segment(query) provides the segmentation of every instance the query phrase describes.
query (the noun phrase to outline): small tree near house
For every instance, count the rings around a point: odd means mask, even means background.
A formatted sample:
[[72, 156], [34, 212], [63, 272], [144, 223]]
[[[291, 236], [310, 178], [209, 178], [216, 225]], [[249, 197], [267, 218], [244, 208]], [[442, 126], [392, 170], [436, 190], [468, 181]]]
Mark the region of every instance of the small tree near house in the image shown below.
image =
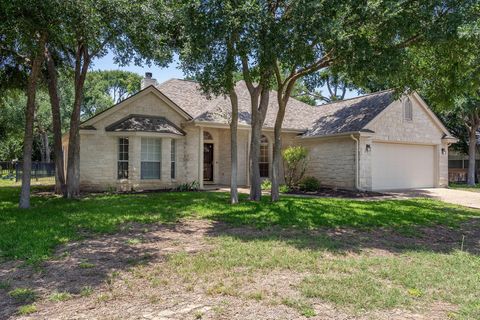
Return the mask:
[[302, 179], [305, 173], [308, 162], [308, 151], [305, 147], [299, 146], [291, 146], [283, 151], [284, 167], [285, 168], [284, 173], [285, 183], [290, 189], [297, 185]]

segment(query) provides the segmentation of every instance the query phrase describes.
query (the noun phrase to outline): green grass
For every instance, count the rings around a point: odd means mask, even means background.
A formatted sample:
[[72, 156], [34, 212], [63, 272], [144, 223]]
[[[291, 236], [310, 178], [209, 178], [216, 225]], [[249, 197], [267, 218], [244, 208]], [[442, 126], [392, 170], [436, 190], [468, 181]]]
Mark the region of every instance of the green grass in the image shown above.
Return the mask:
[[21, 315], [27, 315], [36, 312], [37, 310], [36, 306], [34, 304], [30, 304], [28, 305], [24, 305], [19, 307], [18, 310], [18, 314]]
[[311, 317], [316, 316], [316, 314], [314, 310], [311, 305], [307, 302], [298, 299], [286, 298], [282, 300], [282, 304], [283, 304], [289, 307], [296, 309], [300, 312], [300, 314], [308, 318]]
[[329, 302], [354, 314], [372, 310], [407, 309], [418, 307], [428, 308], [433, 302], [446, 302], [459, 307], [454, 318], [463, 319], [480, 319], [480, 256], [466, 252], [454, 251], [447, 253], [438, 253], [426, 250], [408, 250], [393, 255], [351, 254], [336, 251], [330, 243], [320, 244], [313, 248], [300, 245], [298, 240], [261, 236], [249, 238], [234, 236], [221, 236], [211, 240], [216, 249], [194, 255], [179, 253], [170, 256], [166, 267], [162, 266], [162, 271], [169, 270], [179, 275], [185, 281], [194, 283], [202, 279], [211, 286], [207, 290], [211, 294], [241, 296], [242, 286], [248, 286], [248, 281], [254, 274], [259, 279], [275, 270], [286, 270], [308, 274], [295, 285], [302, 298], [292, 297], [282, 297], [281, 303], [295, 309], [304, 316], [315, 316], [310, 299], [318, 299]]
[[36, 293], [31, 289], [27, 288], [16, 288], [9, 292], [8, 291], [9, 296], [13, 298], [19, 302], [25, 303], [27, 302], [31, 302], [35, 301], [36, 297]]
[[96, 233], [116, 232], [121, 224], [134, 221], [143, 223], [164, 222], [174, 222], [182, 218], [195, 217], [227, 222], [238, 225], [244, 224], [266, 229], [274, 225], [291, 228], [310, 229], [320, 227], [350, 227], [364, 229], [383, 227], [413, 233], [416, 226], [443, 225], [454, 227], [467, 219], [479, 215], [478, 211], [447, 205], [438, 201], [422, 199], [377, 201], [371, 202], [339, 199], [284, 197], [277, 203], [270, 203], [266, 197], [260, 203], [248, 202], [242, 194], [240, 205], [232, 206], [228, 204], [228, 195], [224, 193], [197, 192], [153, 193], [129, 195], [109, 194], [94, 195], [77, 200], [69, 200], [57, 197], [32, 196], [32, 208], [28, 210], [17, 209], [19, 187], [1, 187], [0, 192], [0, 257], [7, 259], [20, 259], [33, 263], [50, 258], [55, 246], [79, 238], [79, 230], [85, 230]]
[[[287, 270], [294, 273], [305, 273], [295, 286], [299, 297], [280, 297], [278, 302], [296, 310], [301, 315], [308, 317], [315, 316], [312, 300], [327, 301], [354, 314], [366, 310], [378, 310], [427, 306], [436, 301], [449, 303], [459, 307], [454, 317], [466, 319], [480, 319], [480, 256], [464, 252], [437, 253], [421, 247], [398, 250], [394, 254], [378, 255], [361, 253], [346, 254], [341, 244], [321, 234], [311, 235], [301, 231], [321, 227], [333, 228], [344, 227], [366, 230], [378, 228], [388, 228], [414, 235], [416, 227], [442, 225], [454, 228], [464, 221], [479, 216], [479, 211], [445, 204], [437, 201], [422, 199], [377, 201], [373, 202], [338, 199], [321, 199], [290, 197], [284, 196], [280, 202], [272, 204], [265, 197], [260, 203], [248, 202], [243, 195], [240, 204], [235, 206], [228, 205], [229, 196], [224, 193], [153, 193], [130, 195], [103, 194], [91, 196], [78, 200], [68, 200], [56, 197], [33, 197], [31, 210], [19, 210], [17, 206], [19, 187], [0, 187], [0, 257], [7, 259], [21, 259], [34, 263], [50, 258], [55, 246], [79, 238], [79, 231], [98, 233], [116, 232], [123, 223], [136, 221], [144, 223], [173, 222], [183, 218], [201, 218], [266, 229], [277, 226], [287, 229], [300, 229], [292, 236], [276, 231], [237, 235], [220, 234], [210, 239], [214, 249], [195, 254], [179, 253], [171, 255], [161, 269], [161, 273], [152, 277], [158, 285], [170, 281], [161, 277], [172, 271], [191, 286], [202, 277], [208, 285], [207, 292], [212, 295], [228, 295], [263, 301], [270, 299], [271, 295], [263, 291], [245, 293], [242, 287], [249, 284], [243, 277], [261, 276], [275, 270]], [[23, 303], [32, 303], [35, 299], [35, 292], [25, 288], [17, 288], [8, 292], [10, 296]], [[63, 301], [70, 298], [69, 293], [55, 293], [49, 299], [56, 301]], [[35, 311], [35, 305], [31, 304], [22, 307], [19, 313], [27, 314]], [[80, 296], [92, 295], [94, 288], [84, 287]], [[96, 267], [86, 260], [79, 263], [78, 268]], [[141, 239], [132, 238], [126, 242], [132, 246], [141, 243]], [[106, 301], [111, 297], [101, 293], [97, 301]], [[1, 290], [10, 290], [9, 284], [2, 283]], [[134, 268], [144, 267], [140, 264]]]
[[473, 186], [470, 186], [464, 183], [450, 183], [449, 186], [449, 188], [466, 191], [476, 192], [480, 192], [480, 184], [477, 184]]
[[72, 296], [70, 293], [66, 292], [53, 292], [49, 297], [48, 299], [53, 302], [61, 302], [66, 301], [72, 298]]

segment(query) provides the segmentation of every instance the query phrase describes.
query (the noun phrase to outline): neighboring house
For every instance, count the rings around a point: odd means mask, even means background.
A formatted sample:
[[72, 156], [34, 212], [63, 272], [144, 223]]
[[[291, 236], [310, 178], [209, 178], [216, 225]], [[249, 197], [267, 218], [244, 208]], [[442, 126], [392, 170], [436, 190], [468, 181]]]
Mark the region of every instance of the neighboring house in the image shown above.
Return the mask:
[[[207, 184], [228, 185], [230, 181], [230, 133], [229, 129], [230, 101], [222, 97], [207, 99], [199, 90], [196, 82], [172, 79], [159, 85], [148, 73], [142, 84], [142, 90], [129, 98], [83, 122], [80, 131], [80, 180], [82, 190], [97, 189], [137, 190], [171, 188], [185, 182], [198, 181], [202, 187]], [[309, 149], [309, 161], [306, 174], [317, 177], [323, 185], [349, 189], [380, 190], [446, 186], [448, 182], [448, 145], [455, 141], [444, 126], [416, 93], [395, 101], [392, 91], [384, 91], [356, 98], [314, 107], [290, 98], [283, 128], [283, 146], [302, 145]], [[238, 158], [238, 184], [248, 186], [249, 180], [250, 99], [245, 83], [241, 81], [236, 86], [239, 102]], [[276, 93], [271, 91], [269, 107], [264, 125], [261, 143], [260, 167], [261, 177], [268, 178], [271, 174], [273, 130], [277, 107]], [[64, 148], [67, 149], [67, 136], [64, 136]]]
[[[460, 152], [452, 149], [449, 153], [449, 182], [458, 182], [463, 183], [467, 182], [469, 159], [468, 154], [464, 154]], [[476, 174], [478, 178], [480, 175], [480, 154], [479, 150], [480, 140], [480, 132], [477, 132], [477, 139], [476, 166]]]

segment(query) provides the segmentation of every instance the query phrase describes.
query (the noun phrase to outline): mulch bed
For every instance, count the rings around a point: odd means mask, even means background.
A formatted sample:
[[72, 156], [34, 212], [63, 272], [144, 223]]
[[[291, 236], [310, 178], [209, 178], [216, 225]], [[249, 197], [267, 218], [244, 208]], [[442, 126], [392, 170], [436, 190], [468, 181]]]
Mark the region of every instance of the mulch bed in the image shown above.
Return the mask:
[[314, 192], [309, 192], [298, 190], [293, 190], [287, 193], [289, 194], [300, 195], [306, 195], [324, 197], [347, 198], [367, 198], [389, 196], [386, 194], [377, 192], [361, 191], [355, 190], [339, 189], [323, 187], [318, 190]]

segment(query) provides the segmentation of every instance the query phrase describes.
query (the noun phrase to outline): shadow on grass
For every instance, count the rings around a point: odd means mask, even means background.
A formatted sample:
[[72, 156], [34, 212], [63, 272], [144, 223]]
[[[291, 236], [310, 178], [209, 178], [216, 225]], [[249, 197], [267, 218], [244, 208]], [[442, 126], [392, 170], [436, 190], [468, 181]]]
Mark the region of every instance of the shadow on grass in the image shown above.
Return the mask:
[[[156, 222], [171, 223], [149, 225], [159, 232], [145, 236], [147, 242], [168, 245], [170, 240], [164, 235], [173, 230], [189, 239], [198, 231], [183, 228], [181, 223], [174, 223], [185, 218], [200, 218], [212, 221], [203, 233], [213, 237], [226, 236], [243, 241], [264, 241], [267, 245], [272, 241], [280, 241], [296, 248], [317, 251], [331, 251], [336, 253], [357, 252], [367, 249], [377, 249], [393, 252], [420, 250], [436, 252], [447, 252], [459, 249], [463, 234], [467, 235], [466, 249], [475, 254], [479, 253], [478, 246], [480, 239], [478, 211], [452, 206], [436, 201], [424, 199], [369, 201], [355, 201], [343, 199], [283, 197], [279, 203], [271, 203], [265, 198], [260, 202], [249, 202], [242, 196], [240, 205], [230, 206], [228, 194], [207, 192], [187, 193], [153, 193], [126, 195], [112, 194], [89, 195], [79, 200], [69, 200], [49, 195], [33, 196], [31, 210], [17, 210], [18, 188], [0, 188], [0, 257], [9, 260], [25, 260], [28, 266], [21, 267], [18, 261], [0, 263], [0, 281], [5, 284], [11, 279], [17, 279], [15, 286], [32, 287], [39, 290], [79, 293], [86, 287], [95, 288], [108, 282], [113, 272], [127, 269], [135, 264], [161, 259], [165, 252], [160, 252], [157, 247], [135, 246], [128, 242], [132, 234], [117, 231], [128, 223], [139, 223], [144, 226]], [[4, 301], [0, 317], [10, 317], [19, 305], [6, 293], [10, 290], [6, 287], [0, 290], [0, 300]], [[56, 255], [65, 254], [67, 258], [42, 262], [51, 258], [55, 247], [61, 244], [66, 244]], [[85, 241], [69, 243], [85, 236], [89, 236]], [[25, 273], [33, 276], [25, 278]]]
[[438, 201], [423, 199], [368, 201], [359, 201], [342, 199], [285, 197], [277, 203], [270, 203], [266, 197], [260, 202], [249, 202], [244, 195], [239, 205], [232, 206], [228, 204], [228, 195], [224, 193], [201, 192], [193, 193], [152, 193], [127, 195], [111, 194], [100, 194], [88, 196], [78, 200], [68, 200], [56, 197], [40, 196], [33, 197], [31, 210], [21, 210], [17, 208], [18, 188], [0, 188], [0, 257], [25, 260], [33, 262], [48, 258], [55, 246], [80, 237], [82, 229], [89, 232], [108, 233], [115, 232], [120, 225], [129, 222], [149, 223], [160, 222], [174, 222], [187, 217], [203, 218], [211, 220], [227, 222], [236, 226], [247, 225], [262, 229], [274, 226], [285, 228], [306, 230], [320, 228], [349, 228], [361, 230], [388, 229], [403, 234], [414, 234], [419, 227], [441, 226], [451, 228], [458, 228], [461, 223], [479, 216], [479, 211], [448, 205]]

